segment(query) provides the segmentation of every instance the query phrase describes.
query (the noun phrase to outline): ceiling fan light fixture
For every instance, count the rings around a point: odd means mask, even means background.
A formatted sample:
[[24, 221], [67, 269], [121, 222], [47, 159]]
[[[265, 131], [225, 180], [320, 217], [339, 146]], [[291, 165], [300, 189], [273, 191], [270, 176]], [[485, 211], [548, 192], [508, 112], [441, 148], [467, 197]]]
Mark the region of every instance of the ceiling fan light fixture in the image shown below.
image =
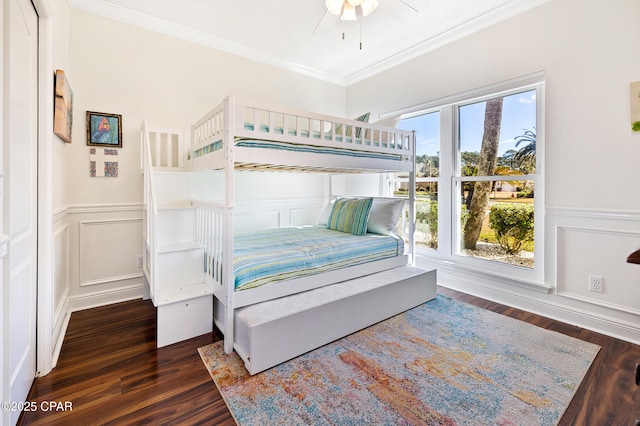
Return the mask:
[[334, 15], [340, 15], [342, 11], [342, 9], [344, 2], [343, 0], [326, 0], [325, 5], [328, 11]]
[[346, 2], [352, 6], [356, 7], [363, 3], [364, 0], [346, 0]]
[[373, 12], [377, 7], [379, 3], [378, 0], [364, 0], [361, 5], [362, 12], [363, 16], [367, 16]]
[[344, 5], [342, 13], [340, 19], [344, 21], [356, 21], [357, 19], [356, 11], [356, 7], [352, 5], [348, 2], [345, 2]]

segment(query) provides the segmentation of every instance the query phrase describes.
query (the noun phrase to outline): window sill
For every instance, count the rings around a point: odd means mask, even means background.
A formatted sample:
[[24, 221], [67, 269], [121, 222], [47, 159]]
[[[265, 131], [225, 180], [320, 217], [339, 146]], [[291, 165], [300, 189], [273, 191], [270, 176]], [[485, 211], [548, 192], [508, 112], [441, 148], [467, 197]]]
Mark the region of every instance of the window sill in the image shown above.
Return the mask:
[[[417, 265], [426, 264], [437, 269], [447, 276], [468, 280], [469, 278], [473, 278], [477, 280], [474, 284], [486, 287], [497, 287], [502, 286], [517, 287], [540, 293], [549, 294], [554, 288], [544, 283], [509, 274], [486, 267], [485, 261], [475, 259], [471, 262], [457, 261], [458, 256], [452, 257], [446, 259], [430, 254], [428, 250], [418, 248], [416, 252], [416, 261]], [[503, 265], [515, 268], [520, 268], [520, 267], [509, 265]], [[471, 263], [483, 263], [483, 265], [475, 265]]]

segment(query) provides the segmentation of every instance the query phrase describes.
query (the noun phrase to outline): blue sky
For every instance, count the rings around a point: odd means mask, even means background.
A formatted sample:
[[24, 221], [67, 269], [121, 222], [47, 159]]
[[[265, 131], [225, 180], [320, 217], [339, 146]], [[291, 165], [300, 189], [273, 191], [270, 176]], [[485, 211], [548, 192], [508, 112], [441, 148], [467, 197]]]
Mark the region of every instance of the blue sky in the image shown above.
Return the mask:
[[[499, 155], [510, 149], [515, 149], [515, 137], [524, 133], [524, 129], [533, 130], [536, 124], [536, 107], [535, 90], [510, 95], [504, 98], [502, 122], [500, 137]], [[439, 112], [429, 114], [402, 120], [398, 127], [409, 130], [417, 130], [417, 155], [436, 155], [440, 151], [439, 140]], [[484, 124], [485, 101], [460, 107], [460, 124], [461, 130], [460, 135], [461, 151], [480, 151]]]

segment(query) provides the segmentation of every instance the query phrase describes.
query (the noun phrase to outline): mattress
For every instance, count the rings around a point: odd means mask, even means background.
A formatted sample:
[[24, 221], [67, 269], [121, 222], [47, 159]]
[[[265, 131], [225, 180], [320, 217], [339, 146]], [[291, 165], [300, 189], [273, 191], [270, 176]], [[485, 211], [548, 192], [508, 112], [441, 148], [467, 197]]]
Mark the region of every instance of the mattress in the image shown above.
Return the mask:
[[[302, 152], [320, 154], [327, 154], [340, 155], [354, 157], [372, 158], [399, 161], [403, 159], [402, 155], [359, 150], [354, 150], [346, 148], [338, 148], [322, 146], [310, 145], [276, 141], [271, 141], [251, 139], [238, 139], [235, 146], [243, 147], [276, 149], [297, 152]], [[356, 144], [361, 144], [360, 140], [356, 139]], [[351, 138], [347, 138], [349, 144]]]
[[403, 239], [393, 236], [368, 233], [362, 236], [331, 230], [322, 225], [273, 229], [250, 233], [236, 234], [234, 240], [234, 266], [235, 290], [239, 291], [257, 287], [269, 283], [293, 279], [392, 257], [404, 254]]
[[[245, 138], [235, 138], [235, 144], [240, 147], [255, 148], [274, 149], [295, 152], [301, 152], [323, 154], [328, 154], [400, 161], [407, 160], [406, 156], [400, 154], [376, 152], [356, 149], [330, 147], [318, 145], [300, 144], [289, 142], [274, 141], [261, 139]], [[217, 140], [199, 149], [194, 152], [194, 158], [202, 156], [222, 148], [222, 140]], [[345, 138], [345, 143], [358, 146], [366, 146], [361, 138], [349, 136], [349, 132]], [[320, 132], [315, 131], [311, 134], [313, 139], [320, 140], [321, 136]], [[302, 137], [309, 138], [309, 130], [303, 130], [299, 132]], [[296, 136], [298, 132], [294, 129], [288, 129], [288, 136]], [[283, 128], [274, 128], [274, 134], [284, 134]], [[331, 134], [325, 132], [324, 139], [331, 142]], [[335, 142], [342, 142], [342, 135], [335, 135]], [[260, 131], [265, 133], [269, 132], [268, 127], [260, 126]], [[253, 130], [253, 125], [246, 124], [244, 129]], [[379, 146], [375, 142], [373, 146]], [[372, 143], [368, 140], [367, 144]]]

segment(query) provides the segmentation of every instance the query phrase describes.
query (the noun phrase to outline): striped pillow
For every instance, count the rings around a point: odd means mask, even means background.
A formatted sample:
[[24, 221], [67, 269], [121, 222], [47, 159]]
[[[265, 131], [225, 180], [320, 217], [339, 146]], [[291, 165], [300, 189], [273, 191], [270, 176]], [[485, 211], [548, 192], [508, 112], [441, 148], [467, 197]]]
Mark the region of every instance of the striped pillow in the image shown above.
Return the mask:
[[373, 200], [373, 198], [365, 198], [355, 199], [343, 198], [335, 201], [328, 222], [327, 228], [356, 235], [364, 235], [367, 231], [367, 224]]

